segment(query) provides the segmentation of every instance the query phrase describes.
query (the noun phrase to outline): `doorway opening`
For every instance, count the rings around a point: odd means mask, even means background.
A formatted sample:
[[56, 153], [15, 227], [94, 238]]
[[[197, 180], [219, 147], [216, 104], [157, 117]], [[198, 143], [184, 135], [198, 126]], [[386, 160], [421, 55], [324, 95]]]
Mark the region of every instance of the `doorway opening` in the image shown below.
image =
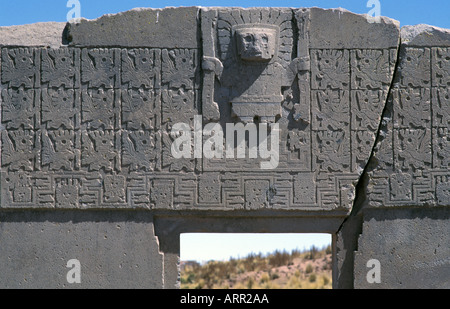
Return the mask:
[[332, 288], [332, 234], [280, 233], [273, 234], [267, 233], [181, 233], [180, 238], [180, 288], [185, 289], [308, 289]]

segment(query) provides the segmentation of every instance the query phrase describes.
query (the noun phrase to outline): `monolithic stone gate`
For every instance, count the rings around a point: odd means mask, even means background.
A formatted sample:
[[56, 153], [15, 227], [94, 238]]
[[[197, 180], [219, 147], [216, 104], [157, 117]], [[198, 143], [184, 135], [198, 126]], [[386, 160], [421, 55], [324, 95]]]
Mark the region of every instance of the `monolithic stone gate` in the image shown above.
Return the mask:
[[[178, 284], [179, 234], [185, 232], [319, 232], [333, 234], [333, 283], [335, 288], [450, 288], [450, 137], [450, 31], [423, 25], [399, 28], [398, 22], [384, 17], [377, 21], [343, 10], [272, 8], [191, 8], [139, 9], [70, 24], [50, 23], [0, 28], [1, 152], [0, 288], [176, 288]], [[262, 170], [263, 156], [238, 158], [220, 155], [239, 145], [225, 143], [225, 137], [236, 132], [225, 130], [227, 123], [261, 131], [260, 123], [279, 134], [276, 163]], [[172, 152], [175, 139], [190, 134], [183, 147], [208, 147], [218, 155], [176, 158]], [[81, 284], [67, 282], [67, 262], [75, 258], [81, 262]], [[380, 281], [367, 280], [373, 259], [380, 262]], [[172, 130], [179, 123], [186, 124], [190, 133]], [[224, 128], [221, 136], [203, 128]], [[193, 119], [202, 114], [201, 128], [196, 127]], [[251, 150], [251, 133], [243, 148]]]

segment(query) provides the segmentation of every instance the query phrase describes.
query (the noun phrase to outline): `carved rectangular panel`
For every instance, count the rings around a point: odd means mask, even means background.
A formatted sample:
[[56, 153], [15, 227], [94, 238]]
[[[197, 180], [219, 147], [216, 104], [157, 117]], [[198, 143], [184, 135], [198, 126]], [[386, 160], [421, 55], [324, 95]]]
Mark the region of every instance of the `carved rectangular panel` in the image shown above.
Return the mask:
[[53, 171], [74, 171], [80, 169], [80, 159], [81, 137], [79, 131], [67, 130], [61, 129], [59, 130], [43, 130], [41, 136], [42, 147], [41, 160], [42, 170]]
[[97, 89], [89, 89], [83, 90], [81, 94], [82, 100], [81, 108], [82, 114], [82, 124], [88, 129], [95, 130], [99, 129], [108, 130], [118, 129], [120, 126], [120, 90], [99, 88]]
[[399, 87], [406, 88], [431, 87], [431, 52], [430, 48], [419, 48], [405, 47], [400, 54], [400, 62], [398, 70], [398, 74], [397, 83]]
[[327, 90], [312, 91], [312, 130], [348, 130], [350, 123], [350, 96], [349, 91], [341, 90]]
[[97, 88], [104, 87], [105, 89], [120, 88], [120, 55], [121, 57], [120, 49], [111, 49], [98, 48], [94, 49], [82, 49], [81, 54], [81, 79], [82, 83], [87, 84], [89, 88]]
[[396, 128], [431, 128], [431, 93], [429, 88], [411, 88], [409, 89], [404, 89], [394, 90], [393, 93], [395, 104], [394, 114], [395, 124]]
[[79, 207], [80, 193], [80, 179], [74, 178], [70, 176], [55, 178], [55, 208], [66, 208], [70, 209]]
[[433, 113], [432, 115], [433, 123], [433, 127], [445, 127], [450, 128], [450, 88], [432, 88], [432, 109]]
[[449, 128], [445, 127], [438, 128], [433, 128], [433, 168], [448, 170], [450, 167], [450, 141]]
[[152, 184], [150, 190], [150, 198], [152, 206], [152, 208], [159, 209], [173, 209], [173, 201], [175, 186], [174, 179], [159, 179], [157, 178], [152, 180]]
[[352, 131], [351, 134], [352, 146], [351, 151], [352, 149], [351, 156], [352, 161], [351, 164], [351, 169], [353, 172], [360, 171], [365, 167], [368, 158], [368, 154], [370, 154], [373, 148], [373, 145], [376, 139], [376, 135], [373, 131], [367, 130], [361, 130], [357, 131]]
[[136, 208], [143, 208], [150, 209], [150, 180], [144, 174], [140, 174], [130, 173], [127, 177], [127, 200], [129, 207]]
[[432, 87], [445, 87], [450, 88], [450, 48], [444, 48], [436, 47], [432, 49]]
[[351, 126], [352, 130], [367, 130], [373, 132], [377, 132], [380, 124], [380, 116], [384, 108], [387, 94], [387, 88], [377, 90], [351, 90]]
[[294, 183], [294, 203], [299, 204], [312, 205], [316, 204], [317, 199], [316, 192], [316, 188], [315, 177], [314, 173], [299, 173], [295, 176]]
[[123, 49], [121, 52], [121, 77], [122, 87], [129, 89], [134, 89], [141, 88], [147, 89], [160, 88], [161, 83], [160, 79], [161, 61], [161, 50], [157, 49], [144, 49], [133, 49], [129, 50]]
[[1, 199], [2, 205], [8, 205], [9, 207], [20, 206], [31, 206], [35, 199], [34, 188], [32, 185], [31, 178], [25, 173], [21, 173], [7, 172], [3, 171], [1, 174], [2, 187], [1, 188]]
[[205, 173], [199, 177], [198, 184], [198, 204], [222, 204], [222, 198], [221, 194], [222, 190], [222, 186], [220, 177], [220, 173]]
[[12, 88], [1, 90], [2, 114], [2, 124], [8, 129], [24, 129], [28, 130], [37, 129], [40, 127], [40, 115], [41, 101], [40, 90], [27, 89], [22, 86], [19, 88]]
[[63, 87], [58, 88], [43, 88], [42, 91], [41, 116], [42, 117], [41, 122], [46, 129], [66, 129], [71, 130], [80, 128], [81, 118], [81, 89], [67, 89]]
[[390, 50], [368, 50], [351, 50], [351, 85], [352, 89], [382, 89], [390, 86], [391, 77], [390, 66], [389, 68]]
[[401, 129], [394, 131], [394, 141], [399, 146], [394, 149], [395, 157], [394, 155], [396, 167], [400, 170], [410, 170], [414, 172], [418, 170], [430, 169], [432, 160], [431, 147], [431, 129]]
[[318, 89], [322, 90], [327, 89], [347, 89], [350, 84], [350, 68], [349, 63], [350, 59], [348, 50], [329, 50], [326, 49], [322, 50], [311, 50], [311, 85], [312, 89]]
[[159, 132], [138, 130], [140, 131], [123, 131], [122, 134], [122, 157], [121, 155], [122, 169], [127, 168], [129, 172], [143, 172], [141, 171], [150, 172], [160, 170], [161, 154], [161, 140]]
[[129, 130], [137, 130], [141, 129], [146, 130], [155, 130], [159, 129], [161, 121], [161, 96], [159, 90], [153, 91], [154, 90], [135, 89], [121, 90], [121, 115], [122, 127]]
[[2, 131], [1, 138], [2, 136], [2, 142], [1, 144], [2, 148], [1, 157], [2, 163], [1, 165], [3, 170], [15, 172], [20, 171], [32, 172], [40, 169], [40, 134], [31, 130], [16, 129], [18, 130]]
[[198, 66], [198, 55], [196, 50], [192, 49], [175, 49], [171, 50], [163, 49], [161, 53], [162, 61], [162, 78], [161, 83], [169, 88], [176, 89], [182, 88], [185, 90], [190, 90], [198, 87], [197, 81], [199, 69]]
[[267, 207], [270, 191], [270, 182], [265, 180], [245, 180], [245, 194], [246, 206], [245, 204], [246, 209], [259, 209]]
[[41, 49], [28, 48], [22, 47], [24, 48], [14, 48], [10, 49], [4, 48], [2, 49], [1, 76], [1, 81], [7, 88], [17, 88], [21, 87], [28, 88], [36, 88], [40, 87], [40, 69], [41, 63], [40, 59]]
[[350, 131], [346, 130], [329, 130], [327, 131], [314, 131], [314, 136], [312, 144], [314, 161], [313, 162], [313, 169], [316, 170], [327, 173], [328, 172], [334, 173], [339, 172], [341, 173], [346, 172], [350, 172], [351, 163], [350, 142]]
[[50, 88], [58, 88], [62, 87], [67, 88], [79, 88], [81, 83], [80, 76], [80, 49], [64, 48], [60, 48], [58, 49], [43, 49], [41, 54], [42, 58], [42, 72], [41, 76], [43, 85], [46, 85]]
[[120, 151], [121, 139], [120, 134], [110, 130], [105, 130], [103, 131], [98, 130], [94, 131], [83, 131], [81, 134], [82, 147], [81, 154], [81, 166], [90, 172], [93, 171], [104, 171], [109, 172], [116, 171], [120, 171]]

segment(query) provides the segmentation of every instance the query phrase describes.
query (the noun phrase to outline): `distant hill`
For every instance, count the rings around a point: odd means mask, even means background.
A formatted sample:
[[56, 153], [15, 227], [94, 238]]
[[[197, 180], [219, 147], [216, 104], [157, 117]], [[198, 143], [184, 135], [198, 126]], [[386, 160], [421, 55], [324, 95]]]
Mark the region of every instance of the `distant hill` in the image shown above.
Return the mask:
[[181, 288], [184, 289], [332, 289], [332, 255], [330, 246], [320, 250], [313, 246], [310, 250], [303, 252], [295, 250], [290, 253], [277, 251], [271, 254], [264, 256], [261, 254], [252, 254], [244, 258], [238, 259], [233, 259], [225, 262], [211, 261], [202, 265], [196, 262], [181, 262]]

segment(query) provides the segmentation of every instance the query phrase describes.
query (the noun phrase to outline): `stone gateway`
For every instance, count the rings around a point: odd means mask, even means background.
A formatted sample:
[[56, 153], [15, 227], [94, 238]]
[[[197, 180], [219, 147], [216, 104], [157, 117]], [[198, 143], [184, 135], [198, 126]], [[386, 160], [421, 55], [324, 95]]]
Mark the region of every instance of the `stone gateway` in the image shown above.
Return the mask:
[[[341, 9], [299, 8], [216, 8], [186, 7], [159, 9], [137, 9], [92, 20], [81, 19], [67, 24], [49, 23], [0, 28], [1, 175], [0, 180], [0, 288], [178, 288], [180, 234], [185, 232], [328, 233], [333, 235], [333, 287], [338, 288], [450, 288], [450, 68], [450, 31], [426, 25], [399, 27], [399, 22], [383, 17], [376, 20]], [[74, 259], [80, 262], [81, 284], [68, 284], [66, 262]], [[380, 269], [381, 276], [369, 281], [369, 273]], [[367, 267], [375, 260], [377, 267]]]

